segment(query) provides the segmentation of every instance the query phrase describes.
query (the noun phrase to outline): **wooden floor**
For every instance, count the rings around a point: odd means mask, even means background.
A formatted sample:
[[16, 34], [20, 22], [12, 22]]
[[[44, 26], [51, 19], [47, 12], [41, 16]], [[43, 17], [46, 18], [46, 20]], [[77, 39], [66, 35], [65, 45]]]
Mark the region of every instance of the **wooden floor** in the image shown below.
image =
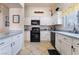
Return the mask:
[[23, 48], [22, 49], [18, 55], [50, 55], [48, 53], [48, 49], [54, 49], [52, 45], [51, 46], [50, 42], [42, 41], [44, 42], [28, 42], [26, 41]]

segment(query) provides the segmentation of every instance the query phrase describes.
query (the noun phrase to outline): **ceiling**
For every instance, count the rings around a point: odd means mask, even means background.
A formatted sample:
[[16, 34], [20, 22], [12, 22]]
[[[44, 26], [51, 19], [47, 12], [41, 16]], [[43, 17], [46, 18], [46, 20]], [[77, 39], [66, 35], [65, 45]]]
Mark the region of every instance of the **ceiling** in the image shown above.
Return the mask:
[[22, 5], [19, 3], [0, 3], [1, 4], [7, 6], [9, 8], [22, 8]]
[[25, 3], [25, 6], [29, 6], [36, 7], [49, 7], [53, 5], [55, 5], [55, 3]]

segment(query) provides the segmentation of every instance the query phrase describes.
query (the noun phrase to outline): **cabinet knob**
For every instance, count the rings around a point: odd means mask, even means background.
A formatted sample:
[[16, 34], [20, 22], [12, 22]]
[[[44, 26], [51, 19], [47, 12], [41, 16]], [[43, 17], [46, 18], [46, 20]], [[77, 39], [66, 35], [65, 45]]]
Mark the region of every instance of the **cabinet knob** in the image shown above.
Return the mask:
[[65, 37], [64, 39], [66, 39]]
[[4, 42], [1, 42], [0, 45], [4, 44]]
[[78, 46], [79, 44], [79, 43], [77, 44]]

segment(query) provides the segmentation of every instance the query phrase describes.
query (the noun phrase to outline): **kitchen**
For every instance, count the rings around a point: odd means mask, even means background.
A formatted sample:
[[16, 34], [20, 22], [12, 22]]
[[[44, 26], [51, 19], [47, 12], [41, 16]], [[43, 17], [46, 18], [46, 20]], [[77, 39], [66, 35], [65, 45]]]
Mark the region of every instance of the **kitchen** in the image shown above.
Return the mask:
[[3, 3], [1, 4], [0, 5], [0, 16], [1, 14], [0, 21], [0, 25], [1, 23], [0, 28], [0, 55], [78, 55], [79, 53], [79, 39], [78, 41], [79, 37], [79, 4], [77, 3], [22, 3], [24, 4], [18, 3]]

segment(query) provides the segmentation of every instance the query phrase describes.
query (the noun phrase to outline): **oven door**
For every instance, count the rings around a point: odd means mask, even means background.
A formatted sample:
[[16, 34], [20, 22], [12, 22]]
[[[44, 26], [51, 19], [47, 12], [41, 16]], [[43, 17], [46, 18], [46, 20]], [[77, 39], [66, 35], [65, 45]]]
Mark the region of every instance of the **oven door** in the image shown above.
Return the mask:
[[33, 34], [35, 33], [31, 34], [31, 42], [40, 42], [40, 34], [35, 34], [37, 33]]

